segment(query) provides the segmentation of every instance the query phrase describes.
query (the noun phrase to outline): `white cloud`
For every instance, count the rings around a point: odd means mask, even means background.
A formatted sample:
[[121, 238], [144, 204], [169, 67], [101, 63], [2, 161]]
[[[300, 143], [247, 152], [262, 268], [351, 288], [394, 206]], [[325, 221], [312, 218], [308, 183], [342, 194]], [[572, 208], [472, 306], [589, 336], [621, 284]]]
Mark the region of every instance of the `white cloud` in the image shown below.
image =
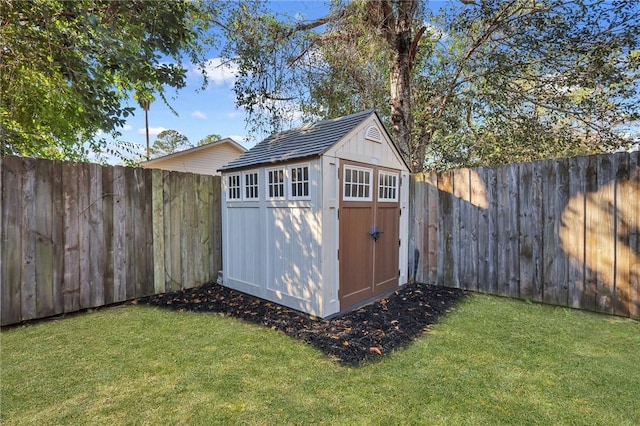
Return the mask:
[[191, 116], [196, 118], [203, 119], [207, 119], [207, 115], [203, 112], [199, 110], [196, 110], [191, 113]]
[[123, 131], [130, 131], [134, 128], [131, 125], [125, 124], [122, 128]]
[[[168, 129], [162, 127], [149, 127], [149, 134], [152, 135], [157, 135], [163, 131]], [[146, 134], [146, 129], [144, 128], [139, 128], [137, 131], [138, 134], [142, 134], [142, 135]]]
[[238, 73], [238, 66], [232, 61], [225, 61], [221, 58], [213, 58], [206, 61], [203, 70], [199, 67], [193, 70], [194, 74], [199, 74], [203, 71], [211, 82], [216, 85], [221, 85], [225, 83], [233, 83]]

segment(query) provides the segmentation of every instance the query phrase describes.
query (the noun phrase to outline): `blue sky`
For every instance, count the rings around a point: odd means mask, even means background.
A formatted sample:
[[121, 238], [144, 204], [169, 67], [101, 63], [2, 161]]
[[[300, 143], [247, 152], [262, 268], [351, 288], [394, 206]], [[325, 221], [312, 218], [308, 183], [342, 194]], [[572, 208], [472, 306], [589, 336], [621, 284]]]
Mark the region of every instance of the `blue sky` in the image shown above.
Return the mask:
[[[186, 87], [178, 91], [170, 90], [166, 94], [170, 104], [178, 114], [177, 116], [160, 100], [152, 103], [149, 112], [150, 144], [154, 142], [157, 134], [166, 129], [174, 129], [187, 136], [190, 142], [195, 145], [199, 140], [213, 133], [232, 138], [248, 148], [268, 135], [254, 135], [258, 140], [247, 141], [246, 116], [244, 110], [235, 108], [235, 96], [233, 91], [234, 77], [233, 72], [220, 66], [219, 51], [211, 50], [207, 56], [209, 61], [208, 74], [210, 83], [206, 89], [201, 89], [202, 77], [193, 65], [185, 64], [189, 69]], [[310, 20], [326, 16], [329, 10], [329, 1], [321, 0], [289, 1], [281, 0], [268, 2], [269, 8], [277, 15], [284, 14]], [[135, 115], [127, 120], [125, 127], [121, 131], [120, 140], [136, 144], [139, 148], [140, 154], [144, 153], [146, 145], [145, 134], [145, 118], [144, 113], [134, 100], [130, 104], [137, 107]], [[448, 3], [444, 1], [429, 1], [429, 8], [441, 7]], [[107, 158], [108, 162], [117, 163], [121, 159]]]
[[[202, 78], [192, 65], [188, 65], [189, 69], [186, 87], [178, 91], [172, 89], [167, 92], [169, 103], [178, 114], [177, 117], [160, 99], [150, 105], [149, 114], [150, 144], [153, 144], [157, 134], [166, 129], [174, 129], [187, 136], [193, 145], [206, 136], [213, 133], [232, 138], [248, 148], [254, 145], [257, 141], [245, 142], [247, 135], [244, 111], [235, 107], [235, 97], [233, 90], [234, 77], [233, 72], [220, 67], [219, 51], [211, 50], [207, 56], [209, 61], [208, 74], [210, 82], [206, 89], [201, 90]], [[328, 13], [329, 3], [325, 1], [272, 1], [269, 7], [277, 14], [297, 15], [306, 19], [313, 19], [324, 16]], [[122, 135], [119, 139], [139, 145], [142, 154], [146, 146], [144, 111], [138, 106], [134, 116], [129, 118], [121, 131]], [[130, 104], [137, 106], [134, 100]], [[114, 162], [120, 161], [114, 158]]]

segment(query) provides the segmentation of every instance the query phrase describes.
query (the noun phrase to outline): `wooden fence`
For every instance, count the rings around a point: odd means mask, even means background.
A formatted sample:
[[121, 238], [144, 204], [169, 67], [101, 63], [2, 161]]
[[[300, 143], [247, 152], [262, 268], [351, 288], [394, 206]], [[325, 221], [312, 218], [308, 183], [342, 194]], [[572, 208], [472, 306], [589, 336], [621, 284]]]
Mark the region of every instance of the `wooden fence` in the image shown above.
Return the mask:
[[193, 287], [215, 279], [221, 266], [221, 213], [219, 177], [156, 170], [32, 159], [7, 156], [0, 158], [0, 293], [1, 325], [97, 307], [183, 287]]
[[640, 152], [532, 162], [491, 168], [464, 169], [438, 174], [423, 174], [412, 176], [410, 192], [410, 277], [415, 280], [570, 307], [640, 318]]

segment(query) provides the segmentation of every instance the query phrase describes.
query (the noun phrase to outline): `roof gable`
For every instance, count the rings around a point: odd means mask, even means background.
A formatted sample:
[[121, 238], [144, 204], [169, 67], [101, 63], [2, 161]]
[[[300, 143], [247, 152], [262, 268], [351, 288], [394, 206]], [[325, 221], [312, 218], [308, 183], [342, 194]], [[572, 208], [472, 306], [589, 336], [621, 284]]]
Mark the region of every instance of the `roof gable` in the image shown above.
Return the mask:
[[377, 113], [371, 109], [350, 115], [306, 125], [298, 128], [273, 134], [233, 161], [224, 166], [221, 170], [229, 170], [268, 164], [278, 163], [292, 160], [321, 155], [332, 146], [337, 143], [355, 128], [372, 115]]
[[220, 146], [226, 144], [235, 149], [239, 152], [244, 154], [248, 150], [230, 138], [225, 138], [207, 144], [194, 147], [184, 150], [142, 162], [141, 164], [145, 166], [151, 166], [155, 163], [162, 162], [166, 160], [180, 157], [189, 154], [205, 150], [210, 150]]

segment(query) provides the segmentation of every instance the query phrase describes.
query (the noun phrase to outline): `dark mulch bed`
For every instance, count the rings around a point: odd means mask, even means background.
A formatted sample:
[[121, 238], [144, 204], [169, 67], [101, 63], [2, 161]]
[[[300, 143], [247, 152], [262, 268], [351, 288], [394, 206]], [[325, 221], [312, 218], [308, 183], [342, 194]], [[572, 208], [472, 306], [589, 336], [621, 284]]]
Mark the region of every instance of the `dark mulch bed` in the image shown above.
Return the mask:
[[405, 285], [389, 296], [331, 320], [327, 320], [311, 317], [298, 311], [211, 283], [199, 287], [137, 299], [137, 303], [163, 307], [181, 311], [215, 312], [242, 319], [254, 323], [262, 324], [282, 332], [289, 336], [305, 341], [346, 365], [357, 365], [364, 361], [379, 358], [397, 348], [405, 345], [426, 331], [427, 327], [451, 309], [465, 295], [464, 291], [417, 283]]

